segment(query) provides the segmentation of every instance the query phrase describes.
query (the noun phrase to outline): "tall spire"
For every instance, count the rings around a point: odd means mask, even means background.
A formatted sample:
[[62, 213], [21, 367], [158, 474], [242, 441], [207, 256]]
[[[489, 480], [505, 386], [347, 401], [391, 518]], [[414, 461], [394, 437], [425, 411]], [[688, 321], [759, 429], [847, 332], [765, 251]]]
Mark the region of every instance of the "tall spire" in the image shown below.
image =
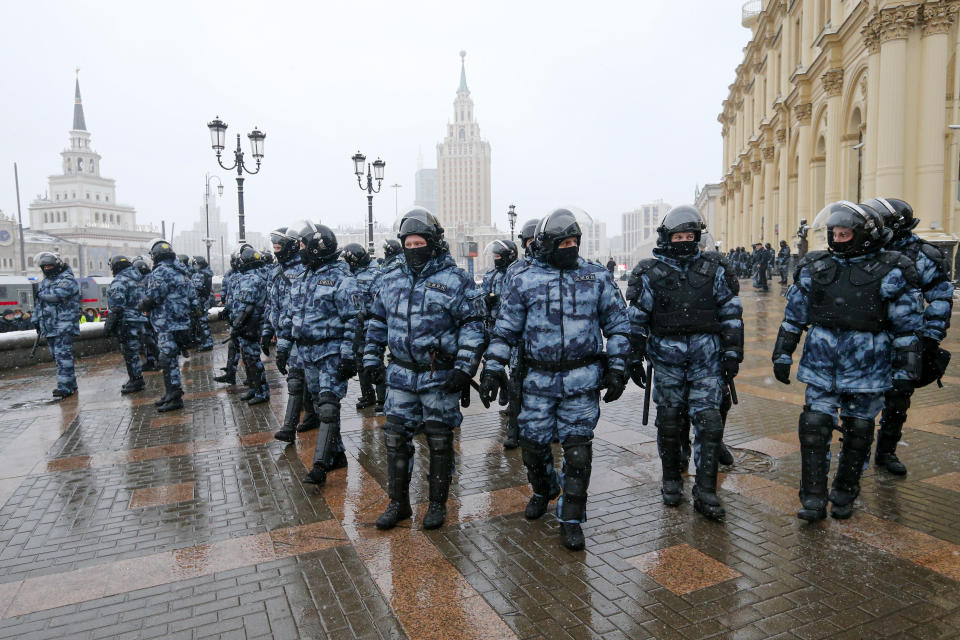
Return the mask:
[[86, 131], [85, 121], [79, 85], [79, 66], [76, 70], [75, 99], [73, 121], [73, 126], [71, 130]]
[[460, 84], [458, 89], [458, 93], [462, 92], [469, 93], [466, 80], [465, 71], [465, 57], [466, 53], [465, 49], [460, 51], [461, 63], [461, 69]]

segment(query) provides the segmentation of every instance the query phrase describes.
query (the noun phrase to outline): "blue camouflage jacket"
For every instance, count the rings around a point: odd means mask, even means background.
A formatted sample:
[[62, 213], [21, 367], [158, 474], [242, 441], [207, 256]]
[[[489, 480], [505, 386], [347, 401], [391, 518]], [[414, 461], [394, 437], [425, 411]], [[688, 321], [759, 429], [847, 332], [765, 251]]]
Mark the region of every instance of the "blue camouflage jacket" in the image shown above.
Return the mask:
[[208, 267], [198, 269], [194, 270], [191, 277], [191, 281], [202, 309], [206, 309], [209, 305], [210, 294], [211, 296], [213, 274], [212, 270]]
[[[268, 284], [263, 268], [253, 268], [238, 273], [233, 287], [234, 299], [233, 309], [234, 313], [231, 317], [232, 331], [237, 334], [252, 340], [260, 337], [263, 325], [268, 291]], [[242, 325], [239, 325], [243, 312], [248, 309], [250, 311]]]
[[404, 260], [402, 253], [392, 257], [377, 268], [377, 273], [373, 285], [373, 297], [375, 298], [379, 292], [382, 284], [382, 279], [386, 273], [398, 267]]
[[[742, 360], [743, 309], [738, 295], [739, 285], [735, 274], [729, 273], [726, 259], [722, 259], [715, 272], [712, 292], [717, 305], [717, 316], [722, 332], [733, 339], [725, 346], [719, 333], [699, 333], [669, 336], [653, 335], [649, 330], [652, 314], [656, 304], [655, 293], [647, 274], [643, 272], [638, 281], [631, 280], [629, 318], [634, 339], [647, 339], [647, 356], [656, 363], [672, 367], [697, 368], [705, 375], [718, 375], [721, 356]], [[660, 249], [654, 249], [653, 253], [656, 259], [672, 269], [685, 273], [701, 254], [683, 260], [668, 256]]]
[[190, 328], [190, 314], [196, 303], [196, 295], [185, 268], [176, 260], [160, 260], [145, 279], [146, 290], [145, 297], [153, 301], [154, 305], [149, 314], [150, 323], [158, 333], [185, 330]]
[[261, 335], [265, 337], [275, 336], [279, 328], [281, 311], [289, 305], [289, 295], [293, 282], [303, 274], [304, 266], [298, 253], [286, 262], [273, 265], [268, 280], [267, 299], [266, 303], [265, 318]]
[[64, 271], [54, 277], [44, 277], [39, 284], [35, 308], [32, 318], [33, 325], [39, 329], [41, 334], [46, 337], [53, 337], [63, 335], [79, 335], [80, 301], [80, 295], [79, 286], [71, 269], [67, 267]]
[[493, 268], [484, 275], [481, 286], [485, 296], [486, 300], [492, 301], [492, 306], [488, 303], [489, 318], [493, 324], [497, 319], [502, 298], [503, 287], [506, 277], [507, 269], [501, 269]]
[[[504, 288], [501, 308], [486, 355], [486, 366], [493, 372], [500, 372], [509, 361], [511, 348], [522, 343], [530, 369], [523, 383], [523, 392], [548, 397], [560, 397], [596, 391], [600, 386], [604, 370], [604, 338], [606, 338], [606, 366], [624, 372], [629, 351], [630, 327], [624, 300], [610, 273], [603, 266], [580, 258], [576, 268], [560, 270], [535, 258], [508, 272], [509, 281]], [[559, 364], [593, 360], [588, 364], [563, 371], [553, 372], [535, 366], [534, 361]]]
[[[795, 334], [807, 332], [797, 376], [799, 381], [830, 391], [841, 393], [879, 393], [892, 388], [892, 378], [910, 380], [911, 376], [906, 370], [893, 368], [894, 349], [914, 346], [918, 340], [916, 334], [922, 324], [922, 300], [920, 291], [909, 283], [900, 268], [893, 268], [880, 280], [881, 296], [887, 303], [888, 330], [876, 333], [811, 325], [808, 319], [811, 291], [813, 283], [809, 265], [800, 268], [794, 284], [786, 292], [787, 303], [782, 329]], [[831, 258], [841, 264], [849, 264], [871, 259], [870, 255], [844, 259], [831, 254]], [[780, 353], [774, 361], [778, 363], [792, 363], [792, 356]]]
[[414, 277], [403, 260], [382, 275], [380, 292], [374, 300], [367, 328], [363, 362], [364, 366], [376, 365], [382, 361], [385, 347], [389, 348], [392, 360], [387, 370], [387, 386], [413, 392], [418, 392], [444, 385], [452, 369], [444, 368], [421, 372], [398, 365], [397, 360], [429, 368], [432, 362], [446, 368], [452, 361], [453, 367], [471, 376], [475, 375], [486, 341], [484, 322], [485, 310], [481, 291], [466, 272], [458, 267], [447, 251], [427, 262], [419, 276]]
[[949, 278], [946, 261], [938, 248], [925, 242], [915, 234], [911, 234], [906, 239], [891, 244], [890, 248], [915, 258], [916, 269], [920, 278], [920, 289], [927, 304], [924, 310], [920, 335], [931, 338], [939, 342], [943, 340], [949, 327], [952, 309], [954, 287]]
[[223, 305], [228, 311], [232, 310], [233, 285], [235, 281], [237, 273], [234, 269], [230, 269], [223, 276], [221, 287], [221, 300]]
[[119, 320], [125, 323], [143, 324], [149, 319], [140, 312], [139, 306], [145, 294], [143, 281], [145, 276], [135, 267], [127, 267], [115, 276], [108, 289], [108, 307], [111, 315], [118, 314]]
[[364, 316], [368, 316], [377, 292], [377, 286], [380, 280], [381, 269], [375, 263], [371, 261], [368, 265], [357, 270], [354, 274], [357, 280], [357, 284], [363, 297], [363, 308], [362, 312]]
[[362, 297], [355, 278], [345, 263], [335, 260], [324, 263], [313, 270], [307, 269], [293, 282], [289, 294], [289, 304], [280, 310], [277, 351], [290, 351], [293, 343], [317, 346], [311, 350], [315, 357], [322, 358], [336, 354], [346, 360], [354, 359], [353, 346], [358, 314], [362, 306]]

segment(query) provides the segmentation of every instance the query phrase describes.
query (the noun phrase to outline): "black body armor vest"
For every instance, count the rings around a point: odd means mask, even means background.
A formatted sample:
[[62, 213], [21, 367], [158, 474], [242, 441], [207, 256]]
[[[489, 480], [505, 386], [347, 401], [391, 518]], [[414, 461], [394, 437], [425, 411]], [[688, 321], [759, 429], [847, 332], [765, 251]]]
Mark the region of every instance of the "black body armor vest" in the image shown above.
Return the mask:
[[[810, 323], [830, 328], [877, 333], [889, 329], [887, 314], [888, 301], [882, 298], [881, 285], [883, 277], [895, 267], [906, 267], [900, 264], [904, 257], [898, 252], [884, 251], [857, 263], [841, 264], [827, 254], [816, 259], [807, 265], [812, 281], [810, 294], [808, 319]], [[909, 280], [909, 273], [904, 275]]]
[[718, 315], [719, 306], [713, 292], [714, 281], [719, 262], [718, 256], [708, 253], [695, 260], [686, 272], [682, 273], [657, 260], [645, 260], [637, 267], [644, 268], [654, 292], [654, 306], [650, 321], [650, 329], [653, 334], [663, 336], [708, 333], [718, 334], [722, 331]]

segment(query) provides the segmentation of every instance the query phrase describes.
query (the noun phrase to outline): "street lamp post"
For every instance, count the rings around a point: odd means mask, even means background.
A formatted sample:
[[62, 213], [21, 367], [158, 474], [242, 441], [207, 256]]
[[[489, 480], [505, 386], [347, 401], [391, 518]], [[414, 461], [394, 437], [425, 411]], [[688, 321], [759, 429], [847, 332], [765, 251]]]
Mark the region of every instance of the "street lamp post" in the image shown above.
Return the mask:
[[224, 187], [218, 176], [207, 173], [205, 184], [205, 204], [206, 226], [206, 233], [203, 239], [206, 246], [207, 258], [208, 267], [211, 263], [211, 257], [210, 253], [211, 247], [214, 241], [210, 236], [209, 217], [210, 182], [214, 177], [219, 182], [217, 187], [218, 197], [222, 197]]
[[514, 238], [514, 229], [517, 216], [515, 209], [515, 204], [510, 204], [508, 211], [508, 217], [510, 228], [510, 239], [513, 240]]
[[241, 146], [240, 134], [237, 134], [237, 144], [234, 152], [235, 158], [235, 166], [228, 167], [223, 164], [221, 154], [225, 147], [225, 136], [228, 125], [217, 117], [207, 125], [210, 130], [212, 147], [216, 153], [218, 164], [224, 169], [230, 171], [236, 168], [237, 174], [239, 230], [239, 242], [245, 242], [244, 204], [243, 191], [244, 175], [244, 171], [253, 176], [259, 172], [263, 155], [265, 134], [256, 128], [247, 135], [251, 144], [251, 153], [256, 162], [256, 167], [252, 171], [245, 166], [243, 153]]
[[398, 195], [399, 189], [403, 186], [398, 183], [396, 183], [390, 186], [395, 190], [395, 218], [398, 214]]
[[[371, 164], [366, 162], [366, 156], [359, 152], [352, 157], [355, 167], [355, 174], [360, 188], [367, 191], [368, 207], [368, 253], [372, 256], [375, 251], [373, 233], [373, 194], [379, 193], [384, 175], [385, 162], [378, 157], [372, 164], [373, 172], [371, 175]], [[366, 165], [366, 187], [364, 187], [362, 180], [364, 169], [364, 165]], [[372, 187], [375, 179], [377, 183], [376, 188]]]

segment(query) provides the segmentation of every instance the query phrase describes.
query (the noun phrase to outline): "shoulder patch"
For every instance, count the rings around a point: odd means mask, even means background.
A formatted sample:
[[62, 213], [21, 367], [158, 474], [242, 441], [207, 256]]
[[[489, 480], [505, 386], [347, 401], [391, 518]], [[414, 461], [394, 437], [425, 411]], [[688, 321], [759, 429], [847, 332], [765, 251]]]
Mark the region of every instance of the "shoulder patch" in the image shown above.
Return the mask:
[[427, 288], [433, 289], [441, 292], [446, 293], [448, 290], [447, 286], [441, 283], [430, 281], [425, 281], [423, 285]]
[[336, 286], [336, 281], [332, 279], [321, 279], [315, 283], [319, 286]]
[[573, 279], [578, 282], [583, 281], [596, 281], [597, 279], [595, 274], [592, 273], [580, 274]]

